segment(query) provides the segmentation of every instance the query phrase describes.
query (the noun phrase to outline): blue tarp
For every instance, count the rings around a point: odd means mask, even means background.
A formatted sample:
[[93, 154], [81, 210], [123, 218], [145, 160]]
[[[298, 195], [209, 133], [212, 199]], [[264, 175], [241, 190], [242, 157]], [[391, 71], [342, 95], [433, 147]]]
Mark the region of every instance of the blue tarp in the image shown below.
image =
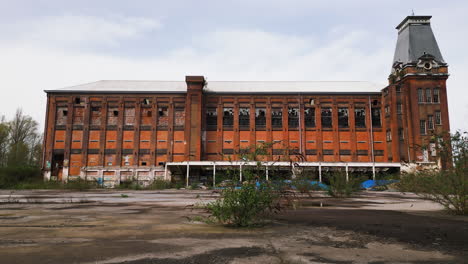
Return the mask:
[[388, 185], [399, 181], [395, 180], [367, 180], [361, 183], [361, 187], [365, 189], [369, 189], [373, 188], [377, 186], [381, 186]]

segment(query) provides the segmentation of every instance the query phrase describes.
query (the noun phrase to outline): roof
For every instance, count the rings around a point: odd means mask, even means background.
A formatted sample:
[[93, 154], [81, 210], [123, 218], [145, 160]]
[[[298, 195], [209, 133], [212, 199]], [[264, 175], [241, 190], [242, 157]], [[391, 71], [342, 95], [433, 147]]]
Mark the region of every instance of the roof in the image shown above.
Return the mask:
[[396, 62], [401, 62], [404, 64], [417, 62], [420, 57], [426, 54], [433, 55], [435, 60], [441, 63], [445, 63], [432, 30], [430, 24], [430, 20], [431, 16], [408, 16], [396, 27], [399, 31], [398, 38], [392, 65]]
[[[340, 93], [351, 94], [362, 93], [366, 94], [371, 93], [379, 93], [386, 85], [362, 81], [208, 81], [203, 91], [210, 93], [243, 93], [247, 94], [258, 93], [280, 93], [284, 94], [305, 93]], [[44, 92], [53, 93], [153, 93], [186, 93], [187, 89], [187, 84], [183, 81], [147, 81], [109, 80], [104, 80], [95, 82], [53, 90], [47, 90]]]

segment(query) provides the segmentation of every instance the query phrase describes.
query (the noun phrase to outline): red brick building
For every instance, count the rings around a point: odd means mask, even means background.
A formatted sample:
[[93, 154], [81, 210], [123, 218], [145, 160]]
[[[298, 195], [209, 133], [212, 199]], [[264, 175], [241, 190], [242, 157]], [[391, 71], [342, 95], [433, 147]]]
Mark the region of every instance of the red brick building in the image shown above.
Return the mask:
[[446, 84], [448, 71], [430, 26], [430, 16], [408, 16], [398, 26], [398, 39], [388, 86], [381, 86], [366, 82], [211, 82], [207, 82], [203, 76], [186, 76], [185, 82], [155, 81], [102, 81], [55, 90], [46, 90], [48, 99], [44, 145], [44, 177], [65, 180], [78, 177], [96, 178], [113, 183], [131, 179], [150, 181], [156, 177], [165, 177], [181, 173], [187, 177], [206, 173], [206, 167], [214, 176], [217, 166], [249, 166], [253, 163], [242, 158], [249, 147], [265, 143], [273, 143], [267, 154], [260, 158], [267, 169], [272, 166], [289, 166], [293, 160], [295, 166], [306, 167], [316, 172], [320, 179], [322, 170], [340, 167], [348, 172], [357, 170], [374, 172], [397, 169], [404, 165], [437, 164], [435, 148], [430, 135], [449, 130]]

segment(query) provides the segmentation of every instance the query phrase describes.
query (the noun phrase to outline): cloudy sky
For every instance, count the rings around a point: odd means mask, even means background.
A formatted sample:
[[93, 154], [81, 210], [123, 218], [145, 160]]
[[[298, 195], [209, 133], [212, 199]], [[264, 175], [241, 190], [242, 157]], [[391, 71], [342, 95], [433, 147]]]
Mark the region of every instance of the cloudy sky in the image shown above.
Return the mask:
[[448, 82], [451, 129], [468, 129], [468, 51], [467, 17], [468, 1], [398, 0], [387, 1], [363, 0], [326, 0], [321, 1], [305, 0], [224, 0], [173, 1], [143, 0], [128, 1], [112, 0], [29, 0], [0, 0], [0, 115], [12, 116], [16, 108], [20, 107], [43, 125], [46, 97], [43, 89], [55, 89], [104, 79], [143, 80], [183, 80], [185, 75], [200, 74], [211, 80], [359, 80], [386, 84], [391, 65], [397, 37], [396, 25], [414, 10], [416, 15], [432, 15], [432, 27], [451, 75]]

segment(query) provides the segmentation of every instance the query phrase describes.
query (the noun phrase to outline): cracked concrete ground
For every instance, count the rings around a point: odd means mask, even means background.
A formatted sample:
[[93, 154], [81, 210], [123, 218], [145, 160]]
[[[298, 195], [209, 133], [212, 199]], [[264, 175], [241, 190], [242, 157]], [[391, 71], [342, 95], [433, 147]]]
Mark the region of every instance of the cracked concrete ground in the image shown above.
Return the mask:
[[259, 228], [238, 229], [192, 221], [194, 216], [203, 215], [204, 211], [197, 206], [215, 199], [217, 194], [209, 191], [172, 190], [152, 191], [97, 190], [82, 192], [75, 192], [51, 190], [37, 191], [2, 191], [0, 193], [0, 263], [223, 263], [464, 263], [468, 256], [468, 218], [446, 215], [438, 205], [419, 199], [416, 195], [387, 192], [365, 192], [356, 197], [348, 199], [334, 199], [317, 192], [316, 197], [304, 200], [298, 209], [285, 211], [275, 217], [271, 223]]

